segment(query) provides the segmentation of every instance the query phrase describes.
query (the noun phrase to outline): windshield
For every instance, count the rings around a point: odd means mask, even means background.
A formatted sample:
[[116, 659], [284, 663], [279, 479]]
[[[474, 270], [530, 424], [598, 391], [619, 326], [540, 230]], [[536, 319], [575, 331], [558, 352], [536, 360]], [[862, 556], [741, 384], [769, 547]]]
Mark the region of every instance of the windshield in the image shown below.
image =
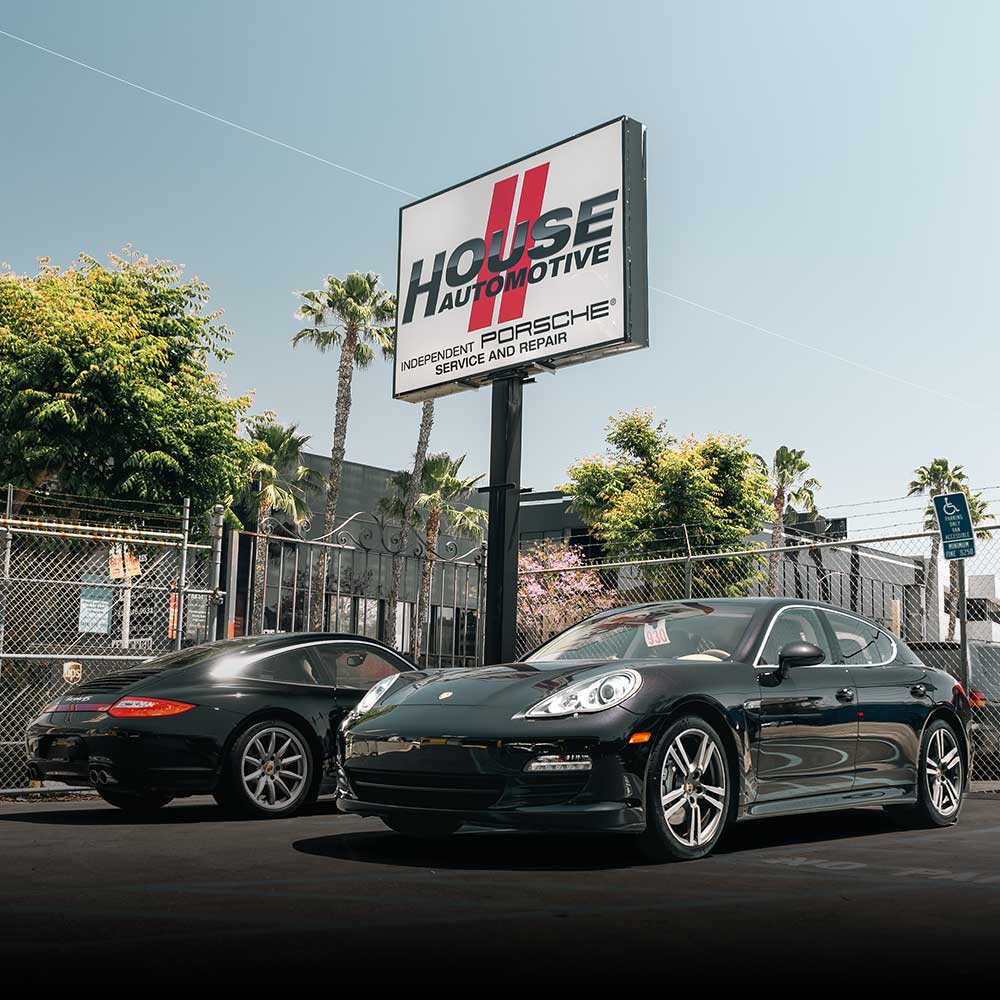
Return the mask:
[[603, 614], [574, 626], [552, 639], [527, 657], [526, 662], [562, 660], [621, 659], [625, 660], [658, 659], [700, 660], [707, 662], [730, 659], [751, 620], [754, 609], [751, 605], [738, 602], [730, 604], [708, 604], [696, 602], [677, 602]]

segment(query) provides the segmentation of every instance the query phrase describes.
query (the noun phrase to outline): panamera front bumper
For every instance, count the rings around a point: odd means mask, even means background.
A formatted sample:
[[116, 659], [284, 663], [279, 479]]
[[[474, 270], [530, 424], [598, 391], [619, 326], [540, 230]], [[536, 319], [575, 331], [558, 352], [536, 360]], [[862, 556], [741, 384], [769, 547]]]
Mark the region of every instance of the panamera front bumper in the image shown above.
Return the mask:
[[[643, 792], [645, 768], [645, 751], [618, 740], [607, 742], [596, 739], [486, 739], [389, 733], [357, 735], [349, 733], [343, 743], [338, 786], [339, 805], [345, 812], [361, 815], [422, 814], [448, 815], [481, 826], [587, 832], [636, 832], [644, 829]], [[585, 759], [589, 769], [536, 773], [524, 770], [527, 764], [543, 755]]]

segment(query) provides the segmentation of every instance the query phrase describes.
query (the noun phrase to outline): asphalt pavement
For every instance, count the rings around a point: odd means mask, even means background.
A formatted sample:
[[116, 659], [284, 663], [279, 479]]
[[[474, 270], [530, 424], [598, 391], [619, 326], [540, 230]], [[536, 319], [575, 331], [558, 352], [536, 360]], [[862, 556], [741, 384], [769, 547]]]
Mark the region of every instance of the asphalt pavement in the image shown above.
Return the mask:
[[707, 989], [733, 982], [752, 988], [793, 985], [825, 988], [835, 983], [973, 982], [990, 991], [1000, 964], [1000, 801], [968, 800], [959, 826], [941, 831], [900, 831], [879, 809], [747, 822], [731, 830], [714, 856], [699, 862], [654, 866], [643, 861], [624, 838], [541, 835], [468, 829], [440, 843], [409, 842], [375, 821], [340, 815], [328, 800], [298, 818], [257, 822], [229, 819], [208, 799], [179, 800], [148, 821], [135, 821], [98, 801], [0, 803], [0, 963], [36, 985], [70, 982], [97, 987], [101, 984], [159, 986], [226, 984], [285, 985], [327, 982], [330, 988], [461, 987], [584, 985], [657, 990], [690, 984]]

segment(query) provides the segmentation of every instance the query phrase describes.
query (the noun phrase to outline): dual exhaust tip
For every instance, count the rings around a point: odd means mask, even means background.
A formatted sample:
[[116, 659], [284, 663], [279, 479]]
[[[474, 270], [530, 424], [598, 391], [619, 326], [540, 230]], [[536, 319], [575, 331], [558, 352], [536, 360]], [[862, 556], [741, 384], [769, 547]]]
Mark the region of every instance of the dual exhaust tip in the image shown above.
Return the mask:
[[89, 779], [92, 785], [105, 785], [109, 783], [114, 783], [115, 779], [111, 777], [107, 771], [102, 769], [91, 768], [89, 772]]

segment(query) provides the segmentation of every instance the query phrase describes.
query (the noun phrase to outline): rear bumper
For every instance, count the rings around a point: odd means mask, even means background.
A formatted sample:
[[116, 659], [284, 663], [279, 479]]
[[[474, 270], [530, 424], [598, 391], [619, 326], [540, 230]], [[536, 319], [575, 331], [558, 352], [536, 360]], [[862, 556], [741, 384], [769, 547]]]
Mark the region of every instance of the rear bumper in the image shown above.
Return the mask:
[[28, 774], [34, 780], [53, 780], [76, 786], [115, 786], [131, 790], [155, 790], [177, 795], [208, 793], [214, 790], [218, 780], [221, 758], [214, 740], [185, 735], [153, 732], [132, 726], [124, 727], [107, 716], [84, 725], [51, 725], [40, 721], [31, 726], [26, 735]]

